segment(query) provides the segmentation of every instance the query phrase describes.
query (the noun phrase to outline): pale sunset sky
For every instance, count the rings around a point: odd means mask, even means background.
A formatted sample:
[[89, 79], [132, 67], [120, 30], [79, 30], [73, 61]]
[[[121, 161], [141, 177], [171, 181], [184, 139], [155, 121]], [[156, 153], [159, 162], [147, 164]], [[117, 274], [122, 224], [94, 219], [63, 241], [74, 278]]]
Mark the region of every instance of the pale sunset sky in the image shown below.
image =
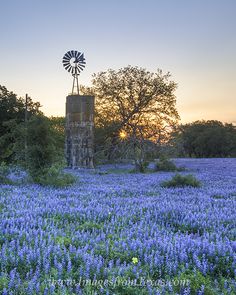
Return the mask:
[[203, 119], [213, 119], [225, 122], [236, 122], [236, 0], [83, 0], [0, 0], [0, 51], [0, 85], [6, 86], [9, 90], [23, 97], [27, 92], [33, 100], [38, 101], [43, 105], [42, 110], [46, 115], [64, 115], [66, 95], [71, 92], [72, 82], [72, 76], [62, 67], [62, 57], [69, 50], [76, 50], [84, 52], [87, 64], [79, 79], [80, 83], [84, 85], [90, 85], [92, 74], [109, 69], [117, 69], [129, 65], [143, 67], [150, 71], [154, 71], [159, 68], [166, 72], [170, 72], [174, 81], [178, 83], [177, 98], [177, 107], [183, 123]]

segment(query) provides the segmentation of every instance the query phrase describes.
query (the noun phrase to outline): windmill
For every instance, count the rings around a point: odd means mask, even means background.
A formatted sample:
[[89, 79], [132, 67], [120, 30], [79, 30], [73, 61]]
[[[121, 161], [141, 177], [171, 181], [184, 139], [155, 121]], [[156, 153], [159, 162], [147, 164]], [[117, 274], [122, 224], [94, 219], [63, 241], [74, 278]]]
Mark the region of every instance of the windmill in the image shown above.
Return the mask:
[[79, 94], [79, 90], [78, 77], [83, 69], [84, 69], [86, 62], [85, 63], [84, 53], [79, 52], [74, 50], [69, 50], [63, 57], [62, 62], [64, 67], [68, 72], [72, 74], [73, 78], [72, 94]]
[[84, 54], [75, 50], [69, 50], [63, 57], [62, 62], [64, 67], [73, 77], [72, 93], [66, 97], [66, 120], [65, 133], [66, 137], [65, 148], [65, 153], [68, 166], [74, 169], [79, 168], [94, 168], [94, 100], [94, 96], [88, 95], [80, 95], [79, 88], [78, 77], [85, 67], [86, 62], [85, 61]]

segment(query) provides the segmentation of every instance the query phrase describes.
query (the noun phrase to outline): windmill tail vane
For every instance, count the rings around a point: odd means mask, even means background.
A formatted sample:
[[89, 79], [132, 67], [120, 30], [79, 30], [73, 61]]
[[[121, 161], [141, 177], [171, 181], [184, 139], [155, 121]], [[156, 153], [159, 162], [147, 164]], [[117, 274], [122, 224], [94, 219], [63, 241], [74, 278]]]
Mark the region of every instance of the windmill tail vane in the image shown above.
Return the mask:
[[79, 94], [79, 88], [78, 77], [83, 69], [84, 69], [86, 63], [85, 61], [84, 54], [80, 52], [73, 50], [69, 51], [63, 56], [62, 62], [64, 67], [68, 72], [72, 74], [73, 78], [72, 94]]

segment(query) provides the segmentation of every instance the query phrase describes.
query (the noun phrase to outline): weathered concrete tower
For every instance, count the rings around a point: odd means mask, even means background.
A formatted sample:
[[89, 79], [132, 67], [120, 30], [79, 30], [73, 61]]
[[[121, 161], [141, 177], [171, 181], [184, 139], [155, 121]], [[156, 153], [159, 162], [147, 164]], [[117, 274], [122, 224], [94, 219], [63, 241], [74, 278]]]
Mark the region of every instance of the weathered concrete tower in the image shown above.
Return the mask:
[[72, 168], [94, 168], [94, 97], [87, 95], [79, 95], [79, 91], [78, 76], [85, 66], [86, 62], [85, 61], [84, 54], [74, 50], [70, 50], [64, 56], [62, 62], [66, 70], [72, 74], [73, 78], [72, 94], [66, 97], [66, 135], [65, 152], [68, 166]]
[[77, 168], [81, 167], [88, 168], [94, 168], [94, 96], [78, 95], [73, 94], [67, 96], [66, 101], [66, 157], [68, 166], [72, 168]]

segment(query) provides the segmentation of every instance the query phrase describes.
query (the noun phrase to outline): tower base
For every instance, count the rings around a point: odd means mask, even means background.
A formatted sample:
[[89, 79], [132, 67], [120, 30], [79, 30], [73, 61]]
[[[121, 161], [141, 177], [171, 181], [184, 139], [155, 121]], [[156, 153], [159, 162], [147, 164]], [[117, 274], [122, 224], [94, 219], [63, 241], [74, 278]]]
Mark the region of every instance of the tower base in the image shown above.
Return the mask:
[[68, 167], [70, 167], [74, 169], [79, 168], [94, 168], [94, 97], [85, 95], [68, 95], [66, 98], [66, 136], [65, 151], [67, 163]]

